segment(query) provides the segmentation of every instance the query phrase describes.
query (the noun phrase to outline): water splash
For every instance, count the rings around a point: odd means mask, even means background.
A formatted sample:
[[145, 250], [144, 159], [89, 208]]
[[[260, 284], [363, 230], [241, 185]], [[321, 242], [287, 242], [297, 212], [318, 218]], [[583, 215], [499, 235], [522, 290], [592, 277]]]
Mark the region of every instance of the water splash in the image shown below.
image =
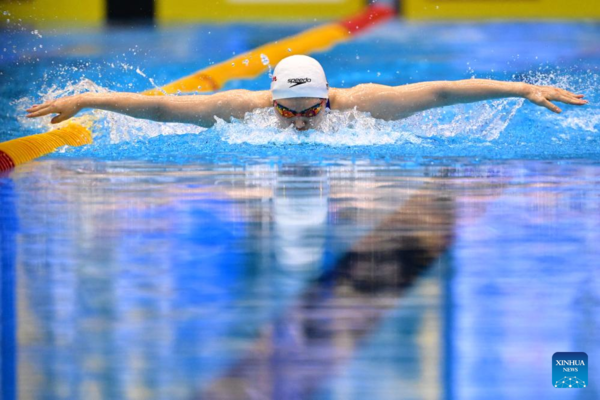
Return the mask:
[[69, 83], [65, 85], [51, 85], [40, 90], [37, 96], [27, 97], [20, 98], [12, 103], [16, 110], [16, 118], [21, 126], [28, 129], [33, 129], [37, 131], [45, 131], [59, 127], [67, 122], [55, 125], [50, 123], [51, 116], [32, 119], [26, 118], [27, 114], [25, 110], [35, 104], [41, 104], [59, 98], [67, 96], [71, 96], [87, 92], [100, 93], [105, 93], [109, 91], [88, 79], [84, 79], [76, 83]]
[[335, 110], [329, 112], [319, 129], [299, 132], [290, 127], [281, 130], [272, 109], [257, 110], [247, 114], [243, 121], [227, 122], [220, 120], [214, 128], [227, 143], [234, 144], [244, 143], [256, 145], [277, 144], [316, 144], [328, 146], [365, 146], [409, 143], [427, 145], [428, 141], [423, 139], [461, 137], [467, 141], [471, 138], [478, 138], [488, 141], [496, 140], [507, 126], [524, 101], [520, 100], [498, 100], [489, 104], [485, 103], [433, 110], [417, 114], [401, 121], [386, 121], [374, 118], [367, 113], [356, 110], [339, 111]]
[[491, 141], [497, 139], [506, 128], [518, 110], [524, 104], [524, 99], [505, 99], [471, 105], [457, 105], [447, 108], [434, 109], [408, 118], [407, 123], [412, 131], [420, 132], [420, 136], [427, 137], [450, 138], [454, 137], [475, 138]]
[[169, 94], [163, 89], [156, 84], [153, 78], [149, 77], [138, 67], [135, 71], [137, 74], [147, 79], [148, 81], [154, 89], [158, 90], [164, 94], [165, 95]]
[[281, 129], [272, 109], [266, 108], [247, 113], [243, 121], [234, 121], [230, 124], [220, 119], [214, 128], [222, 139], [229, 144], [276, 145], [313, 144], [336, 147], [376, 145], [408, 142], [413, 143], [420, 143], [421, 141], [416, 135], [398, 129], [400, 122], [388, 122], [372, 118], [369, 114], [355, 110], [341, 111], [330, 111], [317, 131], [313, 130], [301, 132], [296, 130], [292, 127]]
[[[292, 128], [281, 129], [271, 108], [256, 110], [247, 114], [242, 120], [223, 121], [217, 120], [215, 126], [209, 129], [187, 124], [168, 124], [132, 118], [119, 114], [96, 110], [88, 114], [96, 121], [93, 129], [97, 146], [92, 156], [111, 157], [121, 153], [124, 157], [151, 159], [168, 155], [169, 159], [188, 159], [191, 155], [210, 154], [217, 152], [237, 152], [236, 148], [243, 148], [245, 153], [258, 156], [286, 152], [319, 154], [333, 151], [351, 154], [359, 152], [383, 154], [388, 153], [443, 155], [454, 153], [487, 155], [492, 158], [521, 154], [533, 155], [566, 152], [577, 153], [599, 141], [600, 117], [593, 102], [598, 100], [593, 88], [599, 83], [598, 75], [589, 72], [584, 76], [558, 72], [537, 72], [517, 78], [537, 84], [558, 86], [586, 95], [592, 103], [582, 108], [568, 107], [562, 115], [556, 115], [545, 109], [531, 105], [523, 99], [506, 99], [441, 108], [419, 113], [400, 121], [382, 121], [358, 110], [330, 111], [317, 131], [298, 132]], [[43, 101], [84, 92], [106, 93], [110, 91], [86, 78], [77, 82], [45, 87], [39, 94]], [[19, 117], [22, 126], [38, 130], [52, 127], [47, 120], [30, 120]], [[23, 98], [16, 102], [18, 109], [23, 110], [32, 104], [32, 98]], [[145, 77], [140, 68], [115, 66]], [[110, 146], [108, 152], [98, 151], [101, 146]], [[169, 139], [181, 135], [186, 136], [180, 140]]]
[[134, 118], [121, 114], [97, 110], [93, 112], [97, 118], [97, 122], [94, 127], [95, 131], [108, 138], [110, 143], [119, 143], [151, 138], [158, 136], [167, 135], [196, 134], [203, 132], [206, 128], [188, 124], [172, 123], [163, 123], [147, 120]]
[[[566, 129], [569, 135], [585, 133], [583, 134], [598, 133], [600, 128], [600, 114], [598, 111], [598, 104], [600, 100], [597, 89], [600, 85], [600, 75], [588, 70], [584, 73], [575, 75], [566, 71], [559, 69], [551, 71], [541, 70], [531, 74], [524, 79], [528, 82], [539, 85], [551, 85], [577, 93], [584, 94], [589, 104], [581, 108], [571, 108], [563, 112], [558, 118], [550, 113], [541, 112], [537, 110], [536, 117], [543, 122], [549, 122], [554, 121], [559, 125]], [[565, 108], [562, 104], [557, 103], [561, 108]]]
[[116, 143], [144, 138], [149, 138], [161, 135], [170, 135], [203, 132], [205, 128], [187, 124], [165, 123], [133, 118], [120, 114], [101, 110], [83, 111], [72, 120], [57, 124], [50, 124], [51, 116], [32, 119], [26, 118], [26, 109], [35, 103], [39, 104], [59, 98], [85, 93], [109, 93], [110, 91], [88, 79], [84, 79], [76, 83], [68, 83], [63, 86], [53, 85], [42, 90], [37, 98], [25, 97], [18, 100], [13, 103], [17, 111], [17, 119], [22, 127], [38, 131], [47, 131], [64, 125], [82, 118], [91, 117], [94, 123], [92, 130], [95, 139], [107, 137], [110, 143]]
[[565, 118], [560, 120], [559, 122], [562, 127], [567, 128], [574, 130], [582, 130], [588, 132], [594, 133], [598, 133], [598, 129], [600, 128], [600, 114], [590, 114], [585, 110], [574, 110], [574, 111], [565, 116]]

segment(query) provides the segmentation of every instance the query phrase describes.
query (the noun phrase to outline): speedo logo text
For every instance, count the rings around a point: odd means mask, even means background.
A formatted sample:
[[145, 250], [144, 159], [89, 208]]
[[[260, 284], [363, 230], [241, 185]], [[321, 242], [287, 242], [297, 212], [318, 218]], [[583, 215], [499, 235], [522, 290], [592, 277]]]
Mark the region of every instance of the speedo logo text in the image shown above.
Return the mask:
[[309, 78], [290, 78], [289, 80], [288, 78], [288, 83], [293, 84], [289, 87], [291, 88], [300, 85], [310, 82], [311, 82], [311, 79]]

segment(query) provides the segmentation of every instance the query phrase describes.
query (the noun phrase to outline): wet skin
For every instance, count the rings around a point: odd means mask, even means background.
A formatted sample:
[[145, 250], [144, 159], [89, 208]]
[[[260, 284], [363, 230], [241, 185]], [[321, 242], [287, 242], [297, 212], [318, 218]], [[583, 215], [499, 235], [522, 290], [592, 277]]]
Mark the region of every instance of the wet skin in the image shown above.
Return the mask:
[[[325, 112], [325, 107], [316, 116], [309, 118], [296, 116], [291, 118], [285, 118], [282, 116], [275, 110], [275, 114], [279, 123], [281, 128], [286, 128], [292, 125], [297, 131], [304, 131], [310, 129], [317, 129], [324, 118]], [[276, 101], [281, 105], [295, 111], [303, 111], [319, 103], [323, 99], [317, 98], [306, 98], [298, 98], [280, 99]]]

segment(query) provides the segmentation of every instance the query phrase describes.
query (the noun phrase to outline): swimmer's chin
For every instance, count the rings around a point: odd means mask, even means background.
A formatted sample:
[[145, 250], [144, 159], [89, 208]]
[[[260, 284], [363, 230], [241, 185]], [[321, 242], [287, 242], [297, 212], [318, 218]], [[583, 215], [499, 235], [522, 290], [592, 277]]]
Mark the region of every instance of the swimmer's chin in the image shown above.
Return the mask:
[[286, 128], [282, 129], [283, 132], [289, 134], [301, 134], [303, 135], [315, 132], [319, 132], [319, 129], [311, 127], [305, 128], [298, 128], [291, 126]]
[[299, 128], [291, 124], [290, 125], [286, 127], [284, 126], [280, 126], [281, 129], [286, 132], [291, 133], [304, 133], [314, 131], [319, 131], [319, 127], [307, 126]]

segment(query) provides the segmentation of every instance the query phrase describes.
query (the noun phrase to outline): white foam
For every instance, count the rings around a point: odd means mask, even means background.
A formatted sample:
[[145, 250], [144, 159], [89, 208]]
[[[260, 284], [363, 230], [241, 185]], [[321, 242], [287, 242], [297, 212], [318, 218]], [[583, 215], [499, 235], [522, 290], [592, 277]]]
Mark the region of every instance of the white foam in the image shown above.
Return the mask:
[[118, 143], [126, 141], [130, 141], [142, 138], [150, 138], [162, 135], [199, 134], [207, 129], [195, 125], [176, 123], [166, 123], [134, 118], [124, 115], [116, 113], [97, 110], [93, 113], [101, 120], [100, 124], [104, 132], [108, 131], [111, 143]]
[[560, 125], [566, 128], [576, 129], [591, 132], [597, 133], [600, 126], [600, 114], [591, 114], [585, 110], [575, 110], [571, 112], [559, 121]]
[[243, 120], [230, 123], [220, 120], [215, 127], [222, 139], [231, 144], [246, 143], [256, 145], [279, 144], [318, 144], [332, 146], [361, 146], [409, 143], [427, 145], [422, 139], [435, 137], [444, 138], [466, 135], [490, 141], [498, 138], [524, 101], [512, 99], [447, 108], [427, 111], [399, 121], [385, 121], [373, 118], [367, 113], [354, 110], [329, 112], [319, 129], [300, 132], [292, 128], [280, 129], [276, 117], [270, 108], [258, 110], [247, 114]]

